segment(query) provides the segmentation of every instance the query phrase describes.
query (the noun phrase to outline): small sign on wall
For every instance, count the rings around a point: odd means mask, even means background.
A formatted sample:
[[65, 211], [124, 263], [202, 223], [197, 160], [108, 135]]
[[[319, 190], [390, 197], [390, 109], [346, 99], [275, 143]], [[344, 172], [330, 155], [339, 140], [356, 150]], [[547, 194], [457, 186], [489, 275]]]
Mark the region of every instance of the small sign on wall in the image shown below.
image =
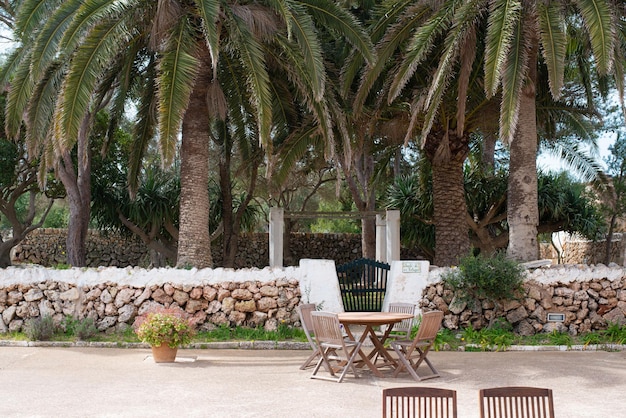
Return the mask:
[[421, 273], [421, 266], [422, 262], [418, 261], [403, 261], [402, 264], [402, 273]]

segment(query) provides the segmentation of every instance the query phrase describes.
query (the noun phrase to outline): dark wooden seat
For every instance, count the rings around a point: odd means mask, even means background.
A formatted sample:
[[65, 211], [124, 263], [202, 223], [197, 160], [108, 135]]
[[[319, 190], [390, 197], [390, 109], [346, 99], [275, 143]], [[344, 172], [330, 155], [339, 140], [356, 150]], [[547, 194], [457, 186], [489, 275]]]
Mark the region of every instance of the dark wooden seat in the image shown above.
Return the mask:
[[383, 389], [383, 418], [457, 418], [457, 404], [456, 391], [447, 389], [423, 387], [398, 387]]
[[552, 389], [529, 387], [497, 387], [495, 388], [483, 389], [479, 391], [480, 414], [480, 418], [554, 418], [554, 411]]

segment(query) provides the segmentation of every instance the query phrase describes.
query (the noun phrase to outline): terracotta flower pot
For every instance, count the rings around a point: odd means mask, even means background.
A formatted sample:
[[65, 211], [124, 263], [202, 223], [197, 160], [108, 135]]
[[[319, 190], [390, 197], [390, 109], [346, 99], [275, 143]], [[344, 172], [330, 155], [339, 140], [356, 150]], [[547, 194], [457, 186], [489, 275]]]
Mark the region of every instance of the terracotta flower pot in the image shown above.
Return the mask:
[[168, 363], [175, 362], [178, 347], [172, 348], [165, 343], [158, 346], [151, 346], [153, 357], [155, 363]]

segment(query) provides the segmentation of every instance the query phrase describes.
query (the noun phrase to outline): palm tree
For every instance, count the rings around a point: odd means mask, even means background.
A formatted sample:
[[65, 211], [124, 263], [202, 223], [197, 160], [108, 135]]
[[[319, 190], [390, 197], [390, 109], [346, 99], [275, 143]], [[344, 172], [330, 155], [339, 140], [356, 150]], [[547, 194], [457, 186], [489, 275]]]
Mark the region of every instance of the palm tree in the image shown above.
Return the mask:
[[[218, 2], [206, 0], [186, 2], [163, 0], [156, 2], [141, 0], [121, 3], [109, 0], [89, 1], [27, 0], [20, 5], [18, 24], [21, 47], [15, 54], [10, 73], [23, 75], [12, 86], [14, 101], [9, 111], [15, 132], [28, 103], [30, 127], [38, 123], [39, 130], [29, 129], [40, 150], [63, 152], [81, 143], [79, 134], [89, 129], [91, 109], [96, 105], [111, 104], [119, 113], [135, 87], [143, 92], [139, 107], [137, 139], [138, 149], [145, 149], [155, 129], [152, 123], [154, 108], [158, 109], [158, 133], [162, 162], [169, 165], [175, 157], [180, 133], [183, 139], [180, 146], [181, 172], [179, 266], [208, 267], [212, 265], [208, 225], [209, 221], [208, 176], [210, 121], [225, 117], [219, 110], [233, 94], [244, 98], [249, 106], [260, 144], [269, 150], [271, 143], [272, 117], [272, 85], [268, 75], [265, 45], [272, 45], [283, 60], [290, 63], [288, 78], [298, 88], [301, 103], [318, 122], [319, 130], [327, 137], [332, 135], [324, 98], [326, 79], [322, 53], [314, 22], [331, 27], [372, 62], [370, 41], [349, 13], [331, 1]], [[241, 91], [224, 90], [219, 74], [234, 74], [228, 71], [232, 65], [242, 69], [236, 72], [243, 75], [234, 83]], [[80, 152], [78, 161], [88, 166], [88, 153]], [[139, 173], [140, 164], [133, 164], [130, 175]], [[58, 161], [49, 151], [49, 164]], [[48, 129], [52, 120], [54, 129]]]
[[[411, 35], [406, 47], [403, 59], [391, 83], [388, 99], [392, 101], [399, 97], [416, 75], [416, 70], [429, 58], [433, 49], [441, 48], [438, 64], [433, 73], [427, 94], [414, 101], [417, 113], [426, 115], [422, 124], [422, 137], [426, 138], [435, 124], [452, 80], [458, 80], [459, 115], [463, 114], [469, 78], [468, 65], [474, 61], [478, 52], [484, 51], [484, 79], [482, 83], [487, 99], [497, 97], [500, 103], [499, 138], [510, 146], [510, 178], [508, 192], [508, 220], [510, 231], [509, 256], [519, 260], [532, 260], [538, 257], [537, 232], [538, 223], [536, 158], [537, 146], [536, 102], [537, 70], [539, 65], [547, 67], [550, 93], [558, 99], [563, 89], [568, 40], [575, 33], [577, 41], [588, 45], [594, 59], [593, 66], [601, 76], [615, 74], [620, 92], [623, 92], [622, 58], [624, 49], [619, 40], [624, 31], [624, 10], [610, 0], [563, 0], [550, 2], [514, 0], [478, 0], [462, 1], [451, 0], [443, 2], [399, 2], [397, 10], [405, 10], [388, 32], [385, 49], [377, 52], [382, 62]], [[373, 73], [362, 81], [367, 92], [377, 74]], [[456, 127], [463, 126], [462, 119]]]

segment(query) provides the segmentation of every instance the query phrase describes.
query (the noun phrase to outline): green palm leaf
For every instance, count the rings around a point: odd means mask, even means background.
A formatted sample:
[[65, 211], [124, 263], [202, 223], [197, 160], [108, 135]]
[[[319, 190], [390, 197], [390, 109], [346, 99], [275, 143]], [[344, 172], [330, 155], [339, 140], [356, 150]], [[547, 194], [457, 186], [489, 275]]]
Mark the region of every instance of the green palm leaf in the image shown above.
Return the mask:
[[9, 138], [16, 138], [19, 134], [24, 112], [34, 89], [35, 83], [32, 77], [30, 77], [30, 52], [19, 64], [15, 70], [10, 85], [6, 109], [5, 122], [5, 129]]
[[370, 38], [352, 14], [344, 8], [340, 7], [336, 2], [323, 0], [301, 0], [301, 3], [305, 5], [311, 14], [319, 24], [327, 27], [332, 31], [346, 38], [363, 56], [368, 63], [375, 63], [375, 57], [374, 48]]
[[607, 0], [575, 0], [580, 11], [589, 35], [592, 49], [599, 74], [604, 75], [609, 74], [611, 70], [613, 54], [613, 47], [615, 40], [615, 27], [613, 23], [614, 17]]
[[325, 69], [322, 55], [322, 51], [314, 24], [310, 16], [305, 13], [301, 6], [295, 5], [296, 8], [291, 25], [293, 29], [294, 38], [296, 39], [302, 51], [301, 59], [304, 60], [306, 70], [310, 81], [310, 85], [314, 92], [315, 100], [321, 100], [324, 94], [325, 84]]
[[156, 118], [154, 112], [157, 106], [156, 83], [154, 67], [154, 63], [150, 61], [148, 67], [148, 72], [143, 83], [143, 93], [138, 104], [137, 121], [133, 130], [133, 135], [135, 139], [132, 144], [128, 165], [128, 186], [131, 197], [135, 197], [138, 189], [143, 157], [150, 141], [153, 139], [155, 132], [155, 122]]
[[515, 28], [519, 25], [522, 7], [521, 1], [517, 0], [494, 0], [491, 4], [488, 23], [486, 39], [485, 68], [485, 90], [489, 98], [496, 93], [507, 57], [513, 40]]
[[118, 10], [122, 6], [114, 0], [70, 0], [80, 4], [80, 6], [75, 14], [71, 23], [67, 28], [61, 41], [61, 48], [71, 51], [75, 49], [76, 45], [81, 42], [84, 34], [88, 32], [99, 18], [103, 18], [111, 13], [112, 10]]
[[158, 113], [161, 150], [163, 164], [170, 164], [173, 160], [181, 124], [183, 117], [188, 105], [195, 79], [199, 69], [199, 62], [194, 56], [195, 38], [190, 32], [190, 26], [186, 19], [181, 19], [169, 40], [169, 44], [160, 61], [158, 81], [159, 107]]
[[510, 143], [514, 136], [517, 125], [522, 90], [526, 77], [528, 66], [528, 47], [525, 42], [531, 37], [527, 32], [533, 30], [532, 25], [524, 24], [522, 21], [518, 21], [513, 34], [511, 41], [507, 59], [504, 63], [502, 78], [502, 98], [500, 116], [500, 139], [506, 143]]
[[33, 77], [38, 78], [44, 70], [48, 63], [55, 59], [58, 53], [58, 47], [65, 31], [74, 17], [76, 11], [83, 2], [80, 0], [71, 0], [63, 2], [45, 22], [35, 41], [34, 48], [32, 65]]
[[397, 48], [407, 39], [418, 24], [423, 21], [430, 9], [420, 4], [413, 7], [411, 5], [401, 19], [401, 23], [390, 27], [388, 35], [385, 36], [377, 49], [377, 54], [378, 58], [374, 64], [367, 68], [360, 82], [359, 88], [355, 97], [354, 104], [355, 111], [359, 112], [361, 108], [376, 81], [389, 65], [389, 61], [393, 54], [397, 52]]
[[437, 38], [448, 31], [452, 23], [456, 9], [464, 3], [462, 0], [453, 0], [444, 4], [426, 23], [419, 27], [412, 39], [402, 63], [394, 78], [390, 88], [388, 103], [391, 103], [400, 93], [410, 78], [415, 72], [418, 66], [424, 59], [435, 43]]
[[236, 43], [238, 50], [240, 62], [247, 71], [246, 84], [249, 94], [255, 109], [258, 127], [259, 127], [259, 143], [266, 147], [270, 147], [271, 143], [270, 133], [272, 121], [271, 106], [272, 101], [271, 98], [269, 84], [269, 78], [265, 64], [265, 60], [262, 47], [241, 19], [228, 11], [229, 17], [229, 30], [232, 37], [232, 42]]
[[75, 143], [81, 122], [87, 110], [98, 79], [114, 56], [125, 46], [129, 39], [125, 21], [121, 19], [104, 20], [100, 25], [96, 26], [81, 43], [79, 48], [73, 57], [69, 71], [62, 90], [62, 109], [63, 113], [62, 130], [63, 145], [69, 148]]
[[37, 33], [42, 23], [46, 21], [52, 11], [56, 9], [64, 0], [26, 0], [21, 3], [17, 9], [17, 14], [15, 20], [15, 26], [17, 34], [22, 42], [27, 42], [33, 34]]
[[556, 3], [547, 4], [540, 2], [538, 5], [539, 31], [541, 35], [541, 41], [544, 59], [548, 69], [550, 90], [552, 95], [555, 99], [559, 99], [563, 85], [565, 66], [565, 62], [567, 47], [567, 40], [565, 32], [561, 6]]
[[42, 76], [33, 92], [27, 113], [27, 121], [26, 140], [32, 155], [38, 155], [40, 152], [33, 152], [42, 148], [45, 139], [50, 129], [51, 122], [63, 78], [68, 67], [58, 60], [48, 64], [46, 71]]
[[202, 27], [206, 42], [211, 55], [212, 64], [214, 75], [214, 79], [217, 69], [219, 54], [219, 27], [218, 23], [220, 8], [220, 4], [219, 0], [197, 0], [199, 12], [202, 19]]

